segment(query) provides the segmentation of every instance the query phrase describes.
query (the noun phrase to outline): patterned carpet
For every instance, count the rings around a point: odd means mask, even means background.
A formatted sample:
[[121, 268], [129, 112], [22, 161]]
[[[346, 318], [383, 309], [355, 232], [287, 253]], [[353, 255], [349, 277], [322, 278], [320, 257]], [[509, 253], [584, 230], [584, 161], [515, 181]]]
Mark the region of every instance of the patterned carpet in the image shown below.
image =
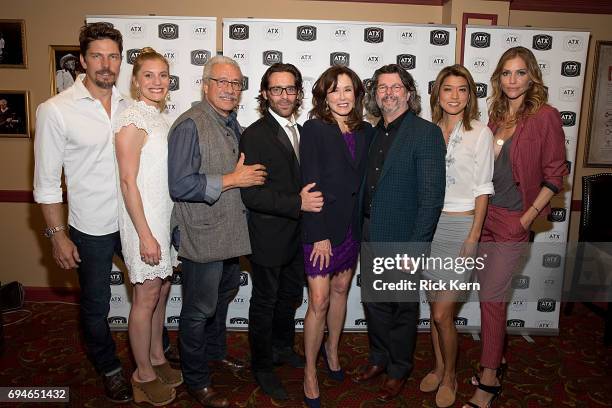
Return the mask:
[[[577, 305], [571, 317], [562, 316], [560, 324], [562, 334], [558, 337], [535, 337], [533, 344], [520, 337], [512, 337], [509, 346], [509, 369], [499, 407], [612, 407], [612, 353], [602, 345], [603, 322], [582, 305]], [[75, 305], [56, 303], [41, 303], [27, 302], [24, 310], [8, 314], [4, 316], [6, 349], [0, 360], [0, 386], [70, 386], [70, 407], [117, 407], [104, 398], [101, 381], [84, 355], [77, 326], [78, 309]], [[324, 407], [435, 407], [434, 395], [418, 392], [418, 382], [429, 370], [432, 358], [428, 335], [420, 333], [415, 357], [416, 368], [401, 396], [396, 401], [383, 405], [374, 401], [378, 383], [358, 387], [347, 378], [340, 386], [327, 378], [323, 369], [319, 371]], [[270, 401], [255, 385], [248, 370], [236, 375], [228, 372], [213, 373], [213, 383], [231, 396], [234, 407], [301, 407], [302, 374], [300, 370], [282, 367], [278, 371], [293, 400], [285, 402]], [[458, 368], [459, 389], [457, 406], [472, 394], [474, 388], [467, 382], [477, 366], [480, 345], [468, 335], [461, 335]], [[367, 357], [367, 338], [365, 334], [346, 333], [342, 338], [341, 351], [341, 364], [350, 372], [365, 362]], [[248, 359], [248, 343], [246, 333], [235, 332], [229, 335], [230, 353], [235, 357]], [[114, 333], [127, 374], [134, 368], [130, 358], [126, 332]], [[177, 391], [177, 399], [171, 407], [189, 407], [195, 404], [182, 385]], [[56, 403], [12, 405], [17, 406], [67, 406]], [[176, 332], [171, 332], [172, 340], [176, 340]]]

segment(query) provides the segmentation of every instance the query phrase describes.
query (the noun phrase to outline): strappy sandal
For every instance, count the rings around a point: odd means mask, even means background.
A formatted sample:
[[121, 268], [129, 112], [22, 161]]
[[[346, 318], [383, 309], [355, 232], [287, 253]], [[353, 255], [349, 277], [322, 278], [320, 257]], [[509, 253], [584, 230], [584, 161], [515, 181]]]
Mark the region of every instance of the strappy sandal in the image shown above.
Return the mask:
[[[495, 400], [501, 395], [502, 391], [502, 385], [496, 386], [492, 386], [481, 384], [480, 381], [476, 387], [487, 393], [492, 395], [492, 397], [484, 408], [491, 408]], [[473, 408], [483, 408], [470, 401], [467, 401], [464, 406], [466, 405]]]
[[[500, 365], [496, 370], [496, 376], [499, 381], [502, 382], [505, 376], [508, 369], [508, 365], [506, 361], [500, 364]], [[475, 374], [475, 375], [471, 377], [471, 381], [470, 381], [472, 385], [477, 386], [480, 382], [480, 378], [478, 374]]]

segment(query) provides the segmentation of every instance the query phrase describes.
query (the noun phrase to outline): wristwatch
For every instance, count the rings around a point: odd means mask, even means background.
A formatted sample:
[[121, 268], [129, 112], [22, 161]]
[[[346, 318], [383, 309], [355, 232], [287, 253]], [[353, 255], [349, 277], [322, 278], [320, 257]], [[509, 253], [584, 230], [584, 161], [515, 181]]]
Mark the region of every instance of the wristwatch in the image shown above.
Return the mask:
[[56, 233], [63, 230], [66, 230], [66, 226], [64, 225], [58, 225], [60, 226], [49, 227], [44, 229], [43, 235], [48, 238], [50, 238]]

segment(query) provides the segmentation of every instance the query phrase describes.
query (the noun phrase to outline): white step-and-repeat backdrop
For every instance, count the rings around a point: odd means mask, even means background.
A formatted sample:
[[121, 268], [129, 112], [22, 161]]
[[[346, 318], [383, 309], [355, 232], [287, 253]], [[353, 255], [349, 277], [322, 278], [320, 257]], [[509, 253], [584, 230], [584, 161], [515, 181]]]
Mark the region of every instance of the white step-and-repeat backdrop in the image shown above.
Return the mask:
[[[261, 77], [267, 68], [275, 62], [287, 62], [296, 65], [303, 74], [305, 97], [298, 121], [303, 124], [310, 109], [311, 88], [318, 76], [332, 64], [348, 65], [366, 82], [377, 68], [390, 63], [398, 63], [409, 71], [416, 80], [423, 107], [422, 117], [430, 119], [429, 94], [431, 84], [442, 67], [455, 63], [456, 31], [455, 26], [395, 24], [366, 22], [257, 19], [223, 19], [223, 53], [239, 62], [245, 77], [246, 86], [239, 107], [239, 121], [246, 127], [258, 118], [256, 98]], [[550, 103], [561, 112], [565, 130], [568, 159], [574, 161], [589, 33], [546, 29], [468, 26], [465, 38], [464, 64], [472, 73], [478, 85], [479, 103], [483, 121], [487, 119], [486, 98], [490, 93], [489, 78], [501, 54], [510, 46], [523, 45], [533, 50], [540, 64], [549, 93]], [[211, 56], [216, 54], [216, 17], [91, 16], [86, 21], [109, 21], [122, 32], [124, 39], [124, 58], [118, 83], [119, 89], [127, 95], [133, 60], [141, 47], [151, 46], [167, 57], [171, 64], [172, 84], [171, 98], [166, 113], [170, 122], [200, 99], [202, 66]], [[561, 291], [571, 195], [571, 174], [566, 184], [566, 191], [553, 199], [554, 210], [549, 223], [538, 224], [537, 245], [532, 252], [524, 273], [513, 281], [514, 297], [509, 307], [508, 324], [509, 332], [522, 333], [554, 334], [558, 329], [559, 303], [553, 300]], [[112, 274], [110, 323], [113, 328], [126, 328], [130, 307], [126, 275], [116, 267]], [[248, 272], [242, 272], [240, 290], [228, 312], [228, 328], [246, 329], [251, 288]], [[349, 295], [345, 328], [351, 330], [364, 330], [366, 326], [360, 295], [360, 277], [357, 269]], [[460, 330], [479, 331], [480, 321], [478, 302], [471, 302], [463, 305], [455, 322]], [[182, 302], [180, 275], [175, 275], [167, 309], [167, 326], [177, 327]], [[422, 300], [419, 328], [425, 331], [430, 326], [428, 302]], [[303, 305], [296, 312], [296, 327], [301, 329], [307, 306], [307, 293], [305, 288]], [[546, 297], [539, 293], [552, 293]]]

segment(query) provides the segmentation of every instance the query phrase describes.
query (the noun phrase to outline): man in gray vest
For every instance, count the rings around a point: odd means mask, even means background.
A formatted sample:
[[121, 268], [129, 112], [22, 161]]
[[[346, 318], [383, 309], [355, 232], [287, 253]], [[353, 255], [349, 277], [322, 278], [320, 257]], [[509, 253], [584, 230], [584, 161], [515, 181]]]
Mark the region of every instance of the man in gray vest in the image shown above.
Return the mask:
[[180, 116], [170, 129], [168, 154], [169, 182], [170, 193], [175, 203], [172, 217], [173, 235], [179, 238], [179, 258], [182, 262], [183, 300], [180, 318], [179, 335], [182, 372], [189, 392], [201, 405], [209, 407], [225, 407], [229, 405], [228, 399], [214, 390], [211, 384], [208, 362], [215, 361], [228, 368], [240, 368], [241, 364], [226, 357], [226, 321], [228, 305], [237, 292], [240, 279], [238, 257], [251, 253], [245, 208], [242, 202], [239, 188], [264, 184], [266, 175], [264, 165], [244, 165], [244, 156], [239, 153], [239, 141], [241, 130], [234, 110], [238, 104], [243, 86], [243, 76], [237, 63], [228, 57], [216, 56], [208, 61], [203, 70], [203, 100]]

